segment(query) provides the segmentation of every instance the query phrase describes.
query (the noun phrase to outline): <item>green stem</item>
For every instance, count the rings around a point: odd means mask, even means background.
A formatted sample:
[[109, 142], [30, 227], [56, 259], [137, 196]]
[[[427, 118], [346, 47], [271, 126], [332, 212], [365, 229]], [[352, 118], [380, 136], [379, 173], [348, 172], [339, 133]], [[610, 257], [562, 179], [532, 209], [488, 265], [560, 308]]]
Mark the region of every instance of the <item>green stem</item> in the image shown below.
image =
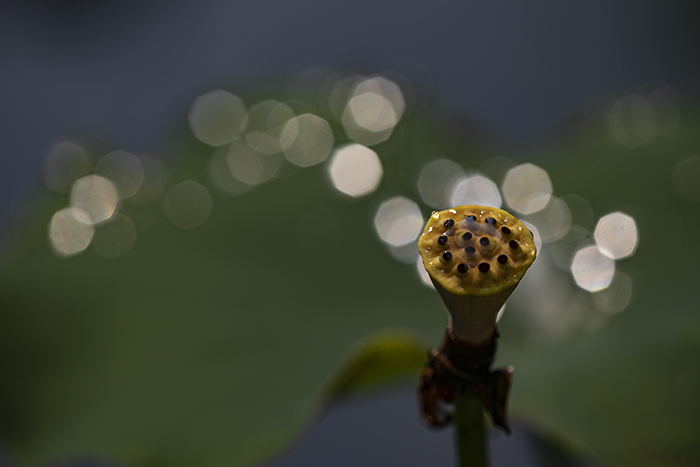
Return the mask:
[[486, 448], [485, 429], [485, 421], [482, 405], [474, 395], [468, 392], [456, 403], [454, 415], [454, 421], [456, 425], [456, 437], [459, 465], [461, 467], [488, 467]]

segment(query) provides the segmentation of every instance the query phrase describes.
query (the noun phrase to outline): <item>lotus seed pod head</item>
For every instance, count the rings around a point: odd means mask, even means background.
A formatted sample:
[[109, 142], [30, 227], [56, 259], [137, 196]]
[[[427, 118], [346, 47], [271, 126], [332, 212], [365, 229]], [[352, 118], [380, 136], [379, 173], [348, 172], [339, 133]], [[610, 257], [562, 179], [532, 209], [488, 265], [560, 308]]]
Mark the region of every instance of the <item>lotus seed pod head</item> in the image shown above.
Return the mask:
[[497, 208], [474, 205], [467, 205], [432, 213], [418, 242], [419, 251], [425, 268], [450, 312], [453, 332], [460, 339], [475, 343], [489, 339], [495, 330], [495, 317], [535, 259], [537, 251], [532, 233], [516, 218], [507, 212]]

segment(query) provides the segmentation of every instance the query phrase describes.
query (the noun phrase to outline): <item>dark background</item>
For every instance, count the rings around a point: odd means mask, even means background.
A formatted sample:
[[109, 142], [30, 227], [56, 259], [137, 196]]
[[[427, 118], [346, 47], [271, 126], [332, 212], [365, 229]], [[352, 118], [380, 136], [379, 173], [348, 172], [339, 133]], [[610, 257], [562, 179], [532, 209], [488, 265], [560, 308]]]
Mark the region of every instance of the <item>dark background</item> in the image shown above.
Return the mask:
[[310, 66], [333, 65], [376, 73], [394, 60], [410, 57], [426, 66], [434, 83], [433, 106], [471, 120], [499, 140], [522, 145], [544, 137], [569, 117], [608, 97], [627, 92], [658, 78], [684, 92], [695, 92], [700, 81], [698, 22], [700, 6], [690, 1], [644, 2], [627, 0], [578, 2], [432, 1], [341, 1], [254, 1], [137, 1], [4, 1], [0, 7], [0, 83], [0, 140], [3, 144], [0, 159], [0, 224], [5, 224], [37, 185], [39, 164], [52, 140], [90, 131], [100, 131], [126, 150], [162, 153], [167, 138], [179, 124], [193, 98], [220, 83], [243, 82], [262, 75], [279, 81]]
[[[698, 21], [700, 9], [695, 2], [643, 2], [626, 0], [578, 2], [432, 1], [201, 1], [122, 1], [4, 1], [0, 7], [0, 239], [13, 227], [39, 187], [41, 163], [48, 147], [59, 138], [98, 132], [127, 151], [148, 152], [167, 159], [169, 138], [183, 127], [187, 110], [194, 97], [221, 84], [246, 83], [262, 79], [277, 83], [310, 66], [327, 65], [366, 73], [379, 72], [389, 64], [408, 60], [425, 66], [417, 75], [432, 107], [467, 122], [492, 139], [517, 147], [526, 147], [556, 134], [567, 122], [595, 104], [629, 92], [650, 81], [662, 80], [687, 95], [696, 94], [700, 80]], [[426, 436], [423, 428], [410, 423], [395, 423], [407, 430], [390, 443], [376, 443], [379, 422], [406, 412], [413, 403], [410, 388], [359, 403], [347, 403], [328, 413], [284, 465], [321, 464], [348, 465], [425, 464], [418, 456], [397, 457], [405, 446], [415, 446], [412, 436], [449, 453], [449, 433]], [[515, 446], [522, 466], [526, 461], [527, 431], [518, 431], [510, 445], [497, 438], [493, 446]], [[364, 434], [349, 441], [348, 433]], [[501, 465], [512, 465], [504, 457]], [[341, 447], [328, 445], [335, 440]]]

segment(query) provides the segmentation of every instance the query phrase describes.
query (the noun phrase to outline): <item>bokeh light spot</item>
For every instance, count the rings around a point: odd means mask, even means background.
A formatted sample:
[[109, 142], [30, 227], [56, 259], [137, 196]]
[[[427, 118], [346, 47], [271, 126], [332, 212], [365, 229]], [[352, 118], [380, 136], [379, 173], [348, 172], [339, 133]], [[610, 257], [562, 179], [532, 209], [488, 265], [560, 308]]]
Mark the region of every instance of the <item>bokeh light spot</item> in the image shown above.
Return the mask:
[[214, 152], [207, 165], [207, 172], [211, 180], [216, 188], [223, 193], [229, 195], [240, 195], [250, 190], [251, 186], [242, 182], [234, 177], [229, 166], [227, 158], [227, 151], [221, 148]]
[[450, 198], [456, 186], [465, 176], [461, 166], [447, 159], [442, 158], [433, 161], [425, 165], [421, 171], [418, 181], [418, 189], [423, 200], [426, 204], [436, 209], [444, 209], [450, 207]]
[[630, 105], [631, 114], [635, 122], [639, 128], [650, 134], [655, 135], [658, 133], [658, 120], [651, 101], [644, 96], [636, 93], [631, 100]]
[[482, 163], [479, 167], [478, 172], [488, 177], [499, 185], [501, 185], [508, 171], [517, 165], [516, 163], [511, 160], [501, 156], [497, 156]]
[[648, 131], [656, 135], [665, 134], [677, 130], [680, 120], [679, 104], [676, 90], [670, 86], [657, 82], [651, 84], [652, 90], [646, 93], [646, 98], [654, 113], [654, 122], [655, 124], [653, 128], [644, 128]]
[[187, 117], [192, 131], [197, 139], [209, 145], [216, 146], [231, 142], [243, 132], [247, 124], [247, 114], [245, 106], [241, 99], [231, 93], [221, 90], [216, 90], [196, 98]]
[[580, 226], [586, 229], [593, 230], [595, 223], [595, 217], [592, 206], [589, 201], [582, 197], [574, 194], [570, 194], [560, 197], [567, 205], [572, 217], [572, 223]]
[[383, 241], [392, 246], [398, 247], [413, 243], [418, 237], [422, 230], [424, 222], [419, 206], [414, 202], [402, 196], [398, 196], [382, 202], [374, 218], [374, 224], [378, 234]]
[[552, 196], [549, 202], [545, 208], [533, 214], [527, 216], [527, 220], [536, 226], [540, 237], [543, 243], [550, 243], [563, 238], [567, 235], [572, 223], [572, 216], [567, 203], [560, 199]]
[[503, 183], [503, 193], [506, 201], [510, 207], [522, 214], [530, 214], [538, 211], [544, 208], [548, 203], [552, 193], [552, 185], [548, 173], [543, 169], [533, 164], [526, 163], [509, 170]]
[[129, 198], [129, 202], [142, 203], [150, 203], [160, 198], [164, 192], [167, 181], [167, 176], [165, 172], [165, 168], [160, 160], [148, 155], [140, 155], [138, 158], [144, 173], [143, 181], [135, 194]]
[[405, 101], [401, 90], [397, 84], [383, 77], [374, 77], [358, 81], [354, 88], [342, 114], [341, 121], [349, 138], [359, 143], [369, 146], [379, 143], [388, 139], [403, 114], [405, 107]]
[[92, 240], [94, 233], [94, 227], [90, 224], [90, 220], [84, 212], [74, 208], [64, 208], [56, 213], [52, 218], [49, 228], [49, 242], [54, 251], [60, 256], [69, 256], [74, 255], [85, 250]]
[[639, 114], [644, 110], [638, 101], [636, 107], [636, 111], [637, 117], [633, 116], [632, 105], [635, 99], [635, 95], [629, 95], [616, 100], [612, 106], [608, 118], [608, 126], [613, 138], [622, 144], [631, 147], [637, 147], [647, 144], [652, 141], [653, 136], [643, 131], [635, 121], [643, 117]]
[[354, 120], [357, 125], [367, 130], [374, 132], [382, 131], [394, 127], [398, 121], [396, 113], [390, 101], [381, 94], [373, 91], [369, 91], [355, 96], [348, 102], [348, 109]]
[[349, 144], [336, 149], [331, 159], [328, 170], [332, 183], [336, 189], [352, 197], [358, 197], [373, 192], [379, 184], [383, 175], [383, 169], [379, 158], [375, 152], [364, 146], [357, 144]]
[[571, 267], [571, 271], [578, 286], [590, 292], [596, 292], [607, 288], [610, 284], [613, 278], [615, 271], [615, 264], [613, 260], [601, 253], [597, 246], [593, 245], [579, 250], [575, 255]]
[[387, 250], [394, 259], [403, 263], [410, 264], [414, 263], [420, 255], [417, 249], [413, 243], [409, 243], [402, 246], [394, 246], [386, 243]]
[[248, 113], [248, 132], [245, 137], [248, 144], [254, 149], [260, 153], [266, 155], [276, 154], [282, 151], [284, 148], [280, 146], [280, 136], [286, 123], [294, 117], [294, 111], [288, 106], [275, 100], [267, 100], [253, 106]]
[[594, 237], [597, 245], [601, 252], [612, 259], [621, 259], [632, 255], [636, 248], [638, 241], [638, 237], [636, 224], [633, 218], [621, 212], [614, 212], [603, 217], [599, 220], [594, 233]]
[[302, 167], [308, 167], [322, 162], [326, 160], [332, 149], [334, 141], [333, 135], [329, 125], [324, 119], [312, 114], [303, 114], [288, 121], [285, 125], [279, 140], [287, 159], [291, 162]]
[[620, 143], [630, 147], [638, 147], [650, 143], [657, 136], [668, 133], [677, 129], [679, 122], [678, 100], [674, 89], [660, 82], [656, 81], [642, 86], [636, 94], [624, 96], [615, 101], [611, 108], [608, 118], [608, 126], [614, 138]]
[[497, 186], [493, 181], [481, 175], [474, 175], [460, 181], [455, 187], [451, 196], [451, 206], [470, 205], [479, 205], [490, 206], [500, 208], [502, 204], [502, 199]]
[[179, 183], [173, 186], [167, 191], [164, 201], [164, 210], [169, 221], [173, 224], [184, 229], [193, 228], [205, 222], [209, 216], [212, 206], [212, 200], [207, 188], [200, 184], [190, 180]]
[[626, 274], [616, 270], [610, 286], [603, 290], [593, 294], [593, 300], [597, 308], [608, 313], [618, 313], [624, 310], [630, 302], [633, 291], [632, 279]]
[[358, 74], [350, 74], [339, 79], [335, 82], [328, 96], [328, 105], [336, 121], [342, 122], [342, 117], [348, 101], [352, 96], [353, 89], [357, 83], [364, 78]]
[[245, 135], [245, 139], [249, 146], [258, 152], [265, 155], [270, 155], [279, 153], [281, 149], [279, 145], [279, 140], [275, 138], [267, 132], [257, 131], [249, 132]]
[[107, 258], [114, 258], [125, 254], [130, 251], [134, 244], [137, 236], [135, 226], [130, 218], [122, 214], [117, 213], [108, 221], [100, 224], [96, 232], [92, 243], [95, 250], [98, 254]]
[[74, 185], [71, 194], [71, 206], [76, 209], [81, 211], [87, 216], [88, 222], [92, 224], [100, 222], [110, 218], [116, 209], [119, 201], [117, 190], [114, 184], [105, 178], [97, 175], [89, 175], [78, 180]]
[[259, 153], [243, 142], [233, 142], [230, 147], [226, 157], [229, 168], [234, 178], [248, 185], [256, 185], [272, 178], [276, 173], [279, 167], [281, 161], [280, 156], [275, 155], [267, 156]]
[[700, 202], [700, 157], [692, 156], [683, 159], [676, 164], [672, 173], [672, 182], [674, 191], [677, 197], [683, 201], [690, 203], [696, 203]]
[[95, 168], [95, 174], [108, 179], [114, 183], [120, 198], [123, 199], [136, 194], [144, 180], [144, 171], [139, 158], [125, 151], [115, 151], [104, 155], [100, 158]]
[[82, 147], [74, 143], [68, 141], [64, 141], [56, 144], [50, 149], [44, 161], [42, 174], [45, 186], [50, 190], [59, 193], [66, 193], [70, 191], [75, 181], [86, 175], [90, 172], [90, 158]]

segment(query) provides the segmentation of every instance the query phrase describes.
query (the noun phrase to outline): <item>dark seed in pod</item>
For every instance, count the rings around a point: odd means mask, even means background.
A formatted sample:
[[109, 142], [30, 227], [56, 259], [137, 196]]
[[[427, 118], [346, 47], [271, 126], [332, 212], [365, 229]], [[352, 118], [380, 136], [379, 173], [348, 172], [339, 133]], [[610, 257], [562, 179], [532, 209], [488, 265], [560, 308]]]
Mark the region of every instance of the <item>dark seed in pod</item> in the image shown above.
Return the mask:
[[454, 226], [454, 220], [452, 219], [447, 219], [444, 223], [444, 224], [446, 228], [450, 228]]
[[473, 236], [471, 232], [466, 232], [463, 236], [462, 238], [466, 241], [471, 240], [472, 236]]
[[467, 218], [465, 219], [472, 221], [476, 221], [476, 216], [474, 215], [469, 215], [465, 217]]
[[442, 256], [444, 260], [448, 261], [452, 259], [452, 253], [448, 251], [445, 251]]
[[501, 229], [502, 233], [506, 235], [507, 235], [511, 234], [511, 230], [507, 227], [503, 226]]
[[480, 244], [485, 247], [489, 245], [489, 239], [486, 237], [482, 237], [480, 240]]
[[457, 268], [460, 273], [464, 273], [466, 272], [468, 268], [466, 264], [464, 263], [460, 263]]
[[445, 235], [441, 235], [438, 239], [437, 241], [440, 245], [444, 245], [446, 244], [448, 239], [447, 238]]
[[479, 270], [483, 273], [487, 273], [489, 271], [490, 267], [491, 266], [487, 263], [482, 263], [478, 265]]
[[506, 255], [499, 255], [497, 259], [498, 262], [502, 264], [504, 264], [506, 263], [508, 259]]
[[469, 246], [465, 248], [465, 250], [466, 254], [471, 255], [475, 254], [475, 248], [471, 246]]
[[510, 248], [512, 249], [516, 249], [520, 246], [518, 244], [515, 240], [511, 240], [509, 243]]
[[496, 220], [492, 217], [487, 217], [485, 221], [486, 221], [486, 223], [493, 226], [494, 224], [495, 226]]

